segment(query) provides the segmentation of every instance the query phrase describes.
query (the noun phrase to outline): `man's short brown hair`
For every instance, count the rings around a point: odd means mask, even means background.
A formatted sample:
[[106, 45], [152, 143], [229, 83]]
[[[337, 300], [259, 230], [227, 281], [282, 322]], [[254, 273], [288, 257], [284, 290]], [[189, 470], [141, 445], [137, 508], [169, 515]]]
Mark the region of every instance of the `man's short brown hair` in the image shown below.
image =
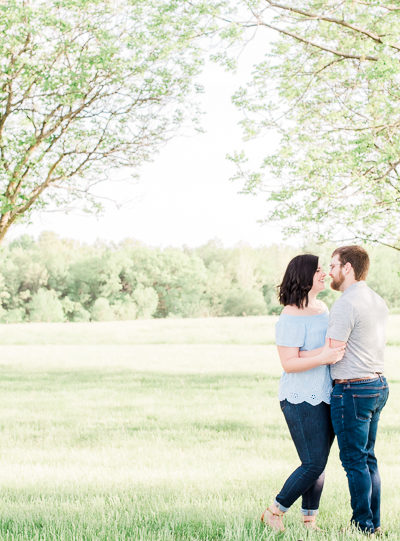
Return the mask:
[[352, 245], [348, 246], [339, 247], [333, 251], [332, 256], [338, 255], [340, 261], [343, 266], [348, 262], [350, 263], [354, 271], [355, 277], [357, 281], [365, 280], [367, 276], [369, 268], [370, 262], [368, 254], [365, 249], [360, 246], [356, 245]]

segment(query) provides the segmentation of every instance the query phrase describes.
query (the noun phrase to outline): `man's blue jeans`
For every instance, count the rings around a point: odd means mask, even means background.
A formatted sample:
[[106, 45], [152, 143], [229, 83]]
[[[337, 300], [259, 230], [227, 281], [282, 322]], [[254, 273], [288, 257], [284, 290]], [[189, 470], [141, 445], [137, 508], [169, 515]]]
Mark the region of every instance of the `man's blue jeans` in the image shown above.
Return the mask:
[[389, 392], [387, 381], [382, 375], [374, 379], [334, 385], [331, 401], [331, 411], [333, 427], [337, 437], [340, 453], [340, 458], [348, 479], [353, 514], [351, 522], [365, 532], [372, 532], [380, 526], [380, 501], [381, 485], [377, 462], [374, 450], [380, 413], [386, 403]]
[[293, 404], [283, 399], [280, 404], [298, 454], [301, 464], [288, 478], [276, 498], [275, 503], [281, 511], [286, 511], [300, 496], [302, 500], [302, 514], [307, 515], [317, 514], [324, 483], [324, 471], [334, 437], [330, 414], [330, 406], [323, 402], [317, 405], [312, 405], [306, 402]]

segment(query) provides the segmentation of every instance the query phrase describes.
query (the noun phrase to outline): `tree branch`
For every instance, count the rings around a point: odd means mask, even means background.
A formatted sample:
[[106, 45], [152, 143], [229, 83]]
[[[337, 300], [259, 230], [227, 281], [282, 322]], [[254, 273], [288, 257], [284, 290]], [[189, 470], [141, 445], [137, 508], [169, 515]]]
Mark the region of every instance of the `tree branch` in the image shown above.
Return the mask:
[[43, 192], [49, 185], [52, 181], [51, 177], [54, 171], [64, 158], [66, 154], [61, 154], [58, 158], [52, 165], [49, 170], [48, 174], [45, 181], [32, 190], [30, 197], [24, 205], [16, 207], [10, 214], [10, 219], [8, 223], [8, 227], [13, 223], [17, 216], [25, 213], [33, 204]]
[[[360, 61], [370, 60], [371, 61], [378, 61], [377, 57], [369, 55], [356, 55], [333, 49], [324, 46], [302, 37], [297, 34], [269, 24], [263, 21], [259, 21], [258, 24], [267, 27], [287, 36], [294, 38], [296, 40], [304, 43], [311, 46], [330, 53], [343, 58], [359, 60]], [[250, 26], [255, 26], [253, 25], [247, 25]]]
[[[285, 5], [274, 2], [271, 0], [265, 0], [269, 5], [284, 10], [300, 14], [300, 15], [316, 20], [320, 20], [333, 23], [347, 28], [364, 35], [376, 42], [382, 44], [384, 43], [379, 35], [369, 31], [359, 26], [353, 25], [347, 22], [343, 19], [339, 19], [332, 17], [320, 15], [302, 10], [301, 9]], [[389, 46], [399, 51], [400, 51], [400, 48], [394, 45], [389, 44]]]
[[[400, 11], [400, 7], [397, 7], [393, 5], [384, 5], [379, 2], [376, 7], [387, 10], [387, 11], [392, 12]], [[362, 5], [370, 7], [369, 8], [373, 7], [370, 2], [365, 2], [358, 0], [352, 0], [355, 1], [357, 4]]]
[[384, 179], [386, 177], [394, 170], [400, 165], [400, 160], [398, 160], [398, 161], [390, 165], [390, 166], [381, 176], [373, 178], [372, 180], [376, 182], [377, 182]]
[[[28, 162], [29, 158], [33, 152], [45, 138], [52, 136], [58, 128], [65, 122], [67, 121], [67, 126], [78, 116], [81, 111], [87, 108], [96, 101], [101, 93], [101, 89], [99, 89], [87, 102], [83, 100], [82, 104], [74, 110], [71, 110], [66, 114], [59, 117], [53, 126], [46, 131], [44, 131], [49, 119], [47, 117], [42, 125], [41, 131], [35, 141], [26, 151], [22, 160], [15, 166], [12, 177], [17, 180], [18, 174], [22, 167]], [[62, 106], [57, 106], [52, 113], [53, 115]]]

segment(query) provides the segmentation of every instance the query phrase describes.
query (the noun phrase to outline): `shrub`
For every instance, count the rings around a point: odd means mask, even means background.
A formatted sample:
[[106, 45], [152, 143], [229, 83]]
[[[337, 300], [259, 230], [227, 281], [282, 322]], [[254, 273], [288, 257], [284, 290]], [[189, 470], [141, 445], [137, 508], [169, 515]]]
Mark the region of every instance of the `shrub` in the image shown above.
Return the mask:
[[137, 307], [135, 303], [131, 301], [127, 300], [125, 301], [119, 301], [112, 305], [112, 309], [113, 309], [115, 316], [117, 320], [132, 320], [136, 319], [137, 313]]
[[90, 321], [90, 312], [85, 309], [80, 303], [75, 303], [74, 311], [73, 311], [71, 320], [74, 322], [85, 322]]
[[268, 314], [271, 315], [280, 315], [283, 309], [283, 306], [281, 305], [275, 304], [271, 306], [270, 306], [268, 310]]
[[64, 314], [62, 305], [55, 291], [42, 288], [33, 295], [32, 299], [28, 305], [29, 317], [30, 321], [41, 322], [59, 322], [64, 321]]
[[78, 302], [73, 301], [67, 296], [62, 299], [62, 303], [63, 309], [69, 321], [78, 322], [83, 322], [90, 321], [90, 313]]
[[266, 314], [267, 308], [264, 298], [261, 292], [256, 290], [249, 290], [235, 289], [230, 292], [225, 301], [224, 308], [225, 315], [234, 316], [257, 315], [261, 315]]
[[2, 312], [1, 319], [0, 318], [1, 323], [20, 323], [24, 321], [25, 317], [26, 314], [24, 309], [22, 308], [15, 308], [8, 311], [6, 311]]
[[103, 297], [99, 297], [95, 302], [92, 308], [91, 313], [91, 319], [95, 321], [111, 321], [115, 319], [114, 313], [107, 299]]
[[156, 291], [151, 287], [145, 287], [141, 284], [138, 284], [133, 294], [133, 297], [136, 303], [138, 312], [138, 317], [143, 318], [151, 318], [157, 309], [159, 299]]

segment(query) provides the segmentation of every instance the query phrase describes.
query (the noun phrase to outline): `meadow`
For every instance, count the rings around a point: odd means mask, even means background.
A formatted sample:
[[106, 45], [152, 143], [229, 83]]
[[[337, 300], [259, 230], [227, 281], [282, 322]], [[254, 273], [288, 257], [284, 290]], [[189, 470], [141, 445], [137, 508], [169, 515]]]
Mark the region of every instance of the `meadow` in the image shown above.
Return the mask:
[[[299, 502], [288, 512], [286, 533], [274, 536], [260, 523], [260, 516], [298, 460], [276, 398], [281, 369], [273, 342], [275, 316], [239, 318], [140, 320], [130, 322], [0, 325], [0, 540], [56, 540], [247, 541], [272, 539], [295, 540], [315, 539], [322, 540], [365, 539], [358, 534], [340, 533], [340, 528], [349, 522], [350, 509], [346, 478], [340, 464], [335, 442], [329, 461], [319, 520], [323, 533], [309, 533], [300, 524]], [[400, 316], [390, 316], [386, 365], [392, 394], [382, 416], [377, 446], [383, 486], [382, 523], [389, 539], [400, 539], [400, 392]]]

